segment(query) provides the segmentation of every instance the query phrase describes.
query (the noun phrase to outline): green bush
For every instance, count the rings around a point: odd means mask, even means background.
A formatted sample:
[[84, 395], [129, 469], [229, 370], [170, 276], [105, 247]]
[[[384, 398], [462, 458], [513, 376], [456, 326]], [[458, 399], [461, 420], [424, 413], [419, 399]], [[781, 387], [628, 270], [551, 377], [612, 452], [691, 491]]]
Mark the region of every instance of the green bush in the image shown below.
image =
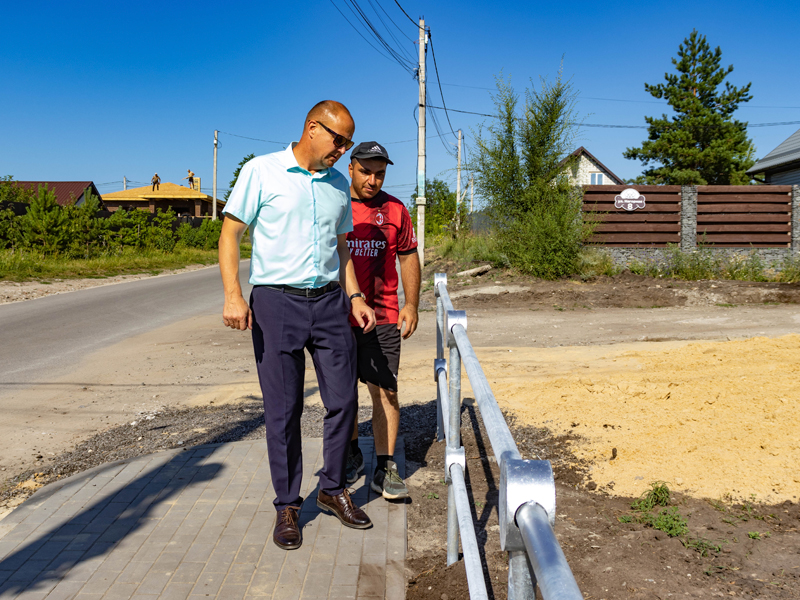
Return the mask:
[[621, 270], [615, 264], [613, 259], [610, 254], [596, 247], [589, 246], [583, 248], [580, 253], [577, 260], [577, 273], [583, 278], [590, 278], [602, 275], [611, 276], [615, 275]]
[[[540, 197], [538, 201], [530, 201], [528, 210], [507, 221], [497, 232], [499, 249], [507, 256], [511, 264], [524, 273], [545, 279], [554, 279], [576, 273], [579, 267], [579, 259], [584, 241], [589, 237], [591, 226], [582, 221], [581, 210], [582, 199], [577, 189], [562, 189], [560, 194], [547, 191], [548, 198]], [[536, 190], [530, 189], [525, 194], [536, 194]]]
[[171, 209], [164, 211], [158, 208], [154, 216], [143, 210], [117, 210], [108, 218], [98, 218], [99, 200], [87, 191], [85, 201], [79, 207], [73, 204], [61, 206], [57, 203], [54, 192], [42, 185], [34, 194], [10, 184], [11, 178], [5, 178], [0, 181], [0, 196], [18, 201], [23, 198], [30, 200], [26, 215], [16, 216], [11, 208], [0, 210], [0, 250], [9, 248], [42, 256], [56, 256], [74, 259], [90, 259], [103, 255], [120, 255], [130, 249], [141, 251], [150, 250], [171, 253], [179, 246], [183, 249], [213, 250], [218, 248], [222, 220], [204, 219], [199, 229], [186, 224], [173, 231], [176, 215]]
[[444, 258], [448, 258], [456, 262], [490, 262], [494, 267], [505, 268], [510, 266], [509, 259], [498, 248], [496, 240], [489, 235], [475, 234], [470, 233], [459, 237], [444, 237], [439, 246], [439, 254]]
[[27, 213], [20, 217], [20, 229], [21, 239], [25, 247], [46, 254], [57, 254], [64, 250], [68, 244], [68, 222], [67, 213], [57, 203], [55, 193], [48, 189], [46, 185], [40, 186], [36, 195], [31, 201]]

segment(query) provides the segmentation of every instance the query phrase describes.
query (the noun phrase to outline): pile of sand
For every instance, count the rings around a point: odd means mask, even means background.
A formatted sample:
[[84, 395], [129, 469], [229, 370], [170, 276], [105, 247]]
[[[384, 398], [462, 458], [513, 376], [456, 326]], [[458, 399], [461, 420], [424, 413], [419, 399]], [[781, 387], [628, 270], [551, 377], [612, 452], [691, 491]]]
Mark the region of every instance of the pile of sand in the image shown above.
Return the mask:
[[585, 440], [575, 444], [575, 455], [591, 462], [591, 477], [599, 486], [619, 495], [640, 495], [652, 480], [669, 481], [674, 488], [697, 497], [719, 498], [723, 497], [748, 498], [754, 494], [759, 501], [775, 502], [800, 498], [800, 403], [800, 335], [794, 334], [775, 339], [755, 338], [741, 341], [688, 343], [676, 342], [545, 349], [496, 348], [477, 351], [501, 407], [512, 411], [526, 424], [546, 427], [556, 433], [576, 433]]

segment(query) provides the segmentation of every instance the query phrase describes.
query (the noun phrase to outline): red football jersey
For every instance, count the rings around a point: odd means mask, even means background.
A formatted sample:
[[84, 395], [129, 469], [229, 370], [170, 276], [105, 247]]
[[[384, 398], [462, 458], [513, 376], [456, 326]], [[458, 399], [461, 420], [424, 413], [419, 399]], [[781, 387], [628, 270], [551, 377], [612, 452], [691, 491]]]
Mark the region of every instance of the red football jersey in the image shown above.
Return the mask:
[[[365, 294], [367, 303], [375, 312], [377, 324], [396, 324], [399, 316], [398, 289], [398, 272], [396, 266], [396, 258], [398, 254], [409, 254], [417, 252], [417, 241], [409, 212], [400, 200], [382, 191], [373, 198], [365, 201], [351, 197], [354, 230], [346, 235], [360, 290]], [[351, 315], [351, 325], [358, 325]]]

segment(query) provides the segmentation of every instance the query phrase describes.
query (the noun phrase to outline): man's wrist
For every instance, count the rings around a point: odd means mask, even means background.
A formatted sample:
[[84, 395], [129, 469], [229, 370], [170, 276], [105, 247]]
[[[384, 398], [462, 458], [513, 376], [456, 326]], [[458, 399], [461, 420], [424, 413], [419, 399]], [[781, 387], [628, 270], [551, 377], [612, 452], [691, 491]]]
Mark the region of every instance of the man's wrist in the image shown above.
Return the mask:
[[365, 302], [366, 302], [366, 297], [364, 293], [362, 292], [357, 292], [350, 295], [349, 298], [352, 301], [356, 299], [359, 299]]

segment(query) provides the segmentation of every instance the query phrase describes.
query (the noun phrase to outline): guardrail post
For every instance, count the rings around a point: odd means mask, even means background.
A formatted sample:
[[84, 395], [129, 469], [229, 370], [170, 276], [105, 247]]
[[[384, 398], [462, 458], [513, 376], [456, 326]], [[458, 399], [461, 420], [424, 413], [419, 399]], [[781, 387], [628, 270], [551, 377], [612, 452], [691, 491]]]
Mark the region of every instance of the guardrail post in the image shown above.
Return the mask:
[[[445, 323], [443, 302], [440, 295], [439, 286], [440, 283], [446, 287], [447, 283], [447, 275], [443, 273], [436, 273], [434, 276], [434, 292], [436, 299], [436, 359], [444, 359], [444, 347], [443, 334]], [[445, 440], [442, 407], [440, 394], [437, 384], [437, 435], [436, 440], [439, 442]]]
[[[458, 450], [461, 446], [460, 430], [461, 418], [461, 358], [455, 338], [452, 334], [452, 328], [459, 324], [466, 329], [467, 321], [465, 311], [446, 311], [446, 328], [450, 357], [448, 363], [449, 385], [449, 423], [447, 445], [447, 450]], [[448, 521], [447, 544], [447, 565], [452, 564], [458, 560], [458, 520], [456, 510], [455, 496], [453, 490], [452, 481], [448, 485]]]
[[524, 551], [510, 551], [508, 554], [508, 589], [507, 600], [535, 600], [535, 577], [526, 552]]

